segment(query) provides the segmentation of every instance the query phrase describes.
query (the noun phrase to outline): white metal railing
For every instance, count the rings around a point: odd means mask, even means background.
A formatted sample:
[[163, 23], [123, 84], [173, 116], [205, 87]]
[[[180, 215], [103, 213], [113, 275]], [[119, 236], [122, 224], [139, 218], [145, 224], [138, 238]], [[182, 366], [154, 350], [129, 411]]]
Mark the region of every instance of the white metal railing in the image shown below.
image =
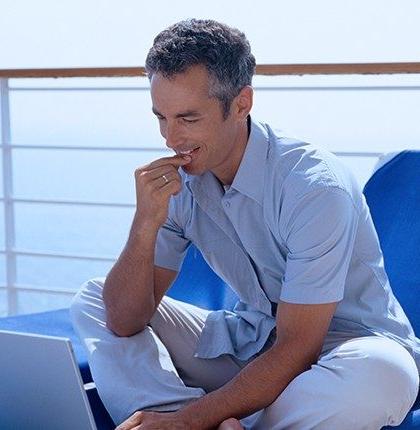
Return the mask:
[[[110, 202], [101, 202], [68, 200], [13, 198], [13, 192], [12, 149], [18, 148], [22, 149], [49, 150], [130, 151], [157, 151], [168, 152], [166, 148], [138, 147], [108, 147], [80, 145], [76, 146], [66, 145], [33, 145], [11, 144], [9, 91], [132, 91], [144, 91], [149, 90], [149, 86], [141, 87], [127, 86], [121, 87], [9, 87], [8, 78], [0, 78], [0, 102], [1, 114], [0, 118], [1, 134], [1, 147], [3, 155], [3, 198], [0, 198], [4, 205], [5, 223], [4, 227], [5, 247], [0, 253], [5, 255], [6, 268], [6, 285], [0, 285], [0, 289], [7, 291], [7, 307], [9, 315], [16, 313], [17, 307], [17, 291], [34, 291], [42, 293], [51, 293], [69, 295], [74, 294], [74, 290], [62, 288], [46, 287], [34, 287], [30, 285], [18, 284], [16, 280], [16, 272], [17, 256], [30, 256], [113, 262], [115, 258], [111, 256], [71, 254], [50, 252], [46, 251], [40, 252], [15, 248], [15, 221], [14, 202], [24, 203], [61, 204], [79, 206], [95, 206], [133, 208], [133, 204]], [[256, 91], [322, 91], [339, 90], [343, 91], [366, 90], [370, 91], [383, 90], [420, 90], [420, 86], [416, 85], [364, 86], [357, 85], [329, 86], [324, 85], [316, 86], [255, 86]], [[370, 157], [377, 158], [383, 154], [379, 152], [363, 152], [335, 151], [336, 155], [344, 157]]]
[[10, 119], [9, 96], [8, 79], [0, 79], [0, 106], [1, 110], [0, 115], [1, 139], [1, 143], [3, 159], [3, 190], [4, 212], [5, 249], [6, 279], [7, 303], [8, 314], [15, 313], [17, 305], [17, 298], [15, 286], [16, 282], [16, 256], [12, 251], [15, 245], [15, 221], [13, 200], [13, 189], [12, 154], [10, 138]]

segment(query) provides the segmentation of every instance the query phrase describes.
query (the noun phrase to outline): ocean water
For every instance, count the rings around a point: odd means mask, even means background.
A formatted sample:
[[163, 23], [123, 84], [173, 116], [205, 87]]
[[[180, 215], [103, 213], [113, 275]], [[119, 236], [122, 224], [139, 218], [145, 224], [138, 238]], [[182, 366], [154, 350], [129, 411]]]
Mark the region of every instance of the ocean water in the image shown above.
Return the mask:
[[[16, 202], [14, 206], [15, 212], [15, 249], [22, 251], [104, 257], [115, 260], [125, 244], [135, 209], [134, 169], [137, 163], [144, 164], [153, 154], [148, 153], [146, 157], [134, 157], [130, 154], [108, 154], [90, 153], [76, 154], [70, 150], [68, 154], [47, 154], [43, 151], [27, 150], [16, 150], [15, 167], [15, 198], [31, 199], [106, 202], [126, 203], [129, 207], [117, 207], [59, 204], [28, 203]], [[105, 261], [83, 260], [53, 257], [18, 255], [16, 259], [17, 271], [16, 284], [38, 288], [66, 289], [76, 291], [82, 282], [93, 277], [106, 275], [112, 266], [113, 261]], [[19, 313], [39, 311], [57, 307], [67, 306], [71, 297], [67, 295], [20, 291], [17, 296]], [[0, 283], [5, 284], [5, 270], [4, 255], [0, 272]], [[0, 298], [0, 312], [5, 313], [4, 293]], [[1, 231], [0, 242], [4, 248], [4, 230]], [[4, 222], [4, 214], [2, 209], [0, 217]]]
[[[105, 147], [101, 150], [13, 148], [13, 190], [14, 198], [127, 204], [129, 207], [117, 207], [15, 202], [15, 250], [106, 257], [111, 261], [75, 260], [50, 256], [17, 256], [17, 285], [75, 291], [87, 279], [106, 275], [125, 244], [135, 209], [134, 169], [166, 154], [164, 142], [159, 134], [156, 120], [150, 111], [151, 101], [144, 80], [107, 80], [108, 86], [121, 86], [120, 90], [72, 91], [57, 90], [57, 86], [95, 86], [96, 80], [31, 80], [11, 81], [10, 106], [12, 143], [32, 146], [36, 144]], [[333, 151], [384, 152], [420, 147], [420, 124], [416, 120], [420, 115], [419, 91], [413, 90], [366, 90], [314, 89], [314, 80], [291, 79], [258, 79], [253, 115], [283, 130], [285, 135], [300, 137]], [[68, 306], [72, 294], [41, 293], [36, 291], [17, 291], [17, 313], [27, 313]], [[377, 160], [371, 157], [345, 157], [341, 159], [353, 170], [362, 187], [370, 175]], [[0, 289], [0, 315], [7, 314], [7, 297], [4, 289]], [[3, 253], [0, 257], [0, 285], [6, 284], [5, 258]], [[289, 85], [290, 89], [279, 91], [269, 90], [274, 85]], [[340, 81], [342, 85], [360, 84], [360, 80]], [[33, 91], [34, 86], [44, 86], [55, 90]], [[4, 250], [4, 228], [0, 232], [0, 245]], [[376, 86], [377, 81], [368, 81], [365, 76], [362, 84]], [[0, 206], [0, 222], [4, 225], [4, 208]], [[117, 146], [121, 151], [110, 150]], [[131, 90], [124, 89], [128, 84]]]

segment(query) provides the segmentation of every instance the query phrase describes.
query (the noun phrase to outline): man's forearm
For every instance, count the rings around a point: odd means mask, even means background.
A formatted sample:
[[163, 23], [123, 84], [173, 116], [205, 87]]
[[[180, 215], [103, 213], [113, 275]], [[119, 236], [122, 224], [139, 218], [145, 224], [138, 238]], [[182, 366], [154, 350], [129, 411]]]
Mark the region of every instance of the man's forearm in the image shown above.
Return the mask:
[[135, 217], [130, 232], [126, 245], [119, 258], [107, 276], [104, 286], [103, 295], [107, 317], [107, 326], [121, 336], [129, 336], [141, 330], [149, 321], [155, 309], [153, 272], [154, 264], [154, 254], [157, 232], [157, 228], [151, 228], [145, 225]]
[[294, 378], [299, 374], [310, 367], [314, 357], [306, 356], [293, 347], [276, 345], [249, 364], [243, 369], [229, 382], [221, 388], [206, 395], [181, 409], [176, 413], [188, 420], [191, 424], [191, 429], [210, 429], [216, 426], [229, 417], [242, 418], [266, 407], [273, 402]]

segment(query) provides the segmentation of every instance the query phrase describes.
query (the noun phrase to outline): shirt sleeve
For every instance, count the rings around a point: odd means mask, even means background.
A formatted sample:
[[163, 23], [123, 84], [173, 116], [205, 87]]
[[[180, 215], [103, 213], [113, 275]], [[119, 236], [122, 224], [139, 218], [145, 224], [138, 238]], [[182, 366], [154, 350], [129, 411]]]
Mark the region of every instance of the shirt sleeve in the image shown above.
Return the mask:
[[176, 219], [173, 199], [171, 198], [168, 217], [164, 224], [160, 228], [158, 232], [155, 249], [154, 264], [157, 266], [177, 271], [181, 270], [180, 269], [187, 250], [190, 244], [190, 239], [185, 238], [183, 230], [175, 220]]
[[336, 188], [325, 188], [309, 192], [299, 199], [284, 222], [282, 233], [287, 249], [286, 268], [279, 300], [292, 303], [307, 304], [320, 304], [343, 300], [345, 283], [353, 251], [358, 222], [358, 213], [350, 196], [343, 190]]

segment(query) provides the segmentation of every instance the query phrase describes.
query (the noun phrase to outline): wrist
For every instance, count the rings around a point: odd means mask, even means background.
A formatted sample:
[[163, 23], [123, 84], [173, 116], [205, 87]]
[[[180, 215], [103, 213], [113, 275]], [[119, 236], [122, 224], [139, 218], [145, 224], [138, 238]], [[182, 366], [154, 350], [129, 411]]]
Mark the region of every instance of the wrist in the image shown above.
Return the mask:
[[157, 223], [155, 219], [148, 219], [140, 215], [136, 212], [133, 219], [131, 230], [133, 233], [139, 236], [145, 236], [143, 235], [151, 236], [156, 235], [161, 225], [160, 223]]
[[211, 414], [208, 408], [209, 408], [207, 401], [209, 394], [208, 394], [203, 397], [196, 399], [189, 402], [182, 408], [175, 412], [177, 418], [181, 422], [186, 424], [189, 430], [197, 430], [212, 429], [216, 427], [220, 423], [215, 410]]
[[175, 412], [174, 411], [174, 416], [176, 419], [176, 421], [182, 423], [184, 427], [189, 429], [190, 430], [203, 430], [203, 427], [200, 418], [197, 414], [195, 416], [191, 414], [187, 409], [186, 411], [184, 407]]

